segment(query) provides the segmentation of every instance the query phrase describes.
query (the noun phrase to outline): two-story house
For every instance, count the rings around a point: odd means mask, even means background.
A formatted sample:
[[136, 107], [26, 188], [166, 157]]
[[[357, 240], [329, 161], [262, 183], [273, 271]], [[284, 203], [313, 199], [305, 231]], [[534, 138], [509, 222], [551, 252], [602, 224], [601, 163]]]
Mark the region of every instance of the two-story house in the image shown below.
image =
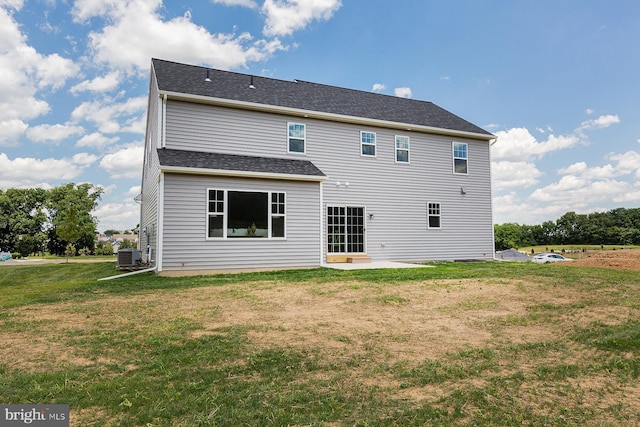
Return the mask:
[[432, 103], [296, 80], [286, 81], [152, 59], [141, 198], [140, 244], [144, 259], [157, 267], [158, 272], [310, 267], [361, 257], [392, 261], [492, 259], [494, 254], [490, 173], [490, 143], [496, 136]]

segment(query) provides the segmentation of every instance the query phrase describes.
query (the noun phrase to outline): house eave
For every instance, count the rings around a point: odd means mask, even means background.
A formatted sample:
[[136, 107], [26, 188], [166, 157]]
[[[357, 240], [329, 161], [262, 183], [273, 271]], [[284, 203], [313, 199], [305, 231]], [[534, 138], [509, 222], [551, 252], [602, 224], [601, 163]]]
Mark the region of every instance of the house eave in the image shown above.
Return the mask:
[[288, 174], [259, 172], [229, 170], [187, 167], [171, 166], [161, 166], [160, 168], [161, 172], [183, 174], [197, 175], [220, 176], [242, 178], [270, 179], [277, 180], [299, 181], [314, 182], [322, 182], [326, 180], [326, 176], [292, 174]]
[[408, 123], [394, 122], [368, 118], [351, 116], [286, 107], [220, 98], [198, 95], [169, 91], [159, 91], [160, 97], [166, 96], [171, 99], [182, 101], [193, 102], [232, 108], [278, 114], [282, 114], [296, 116], [304, 118], [317, 119], [338, 122], [395, 129], [405, 131], [427, 133], [462, 138], [466, 138], [487, 141], [495, 140], [496, 136], [492, 134], [486, 134], [419, 125]]

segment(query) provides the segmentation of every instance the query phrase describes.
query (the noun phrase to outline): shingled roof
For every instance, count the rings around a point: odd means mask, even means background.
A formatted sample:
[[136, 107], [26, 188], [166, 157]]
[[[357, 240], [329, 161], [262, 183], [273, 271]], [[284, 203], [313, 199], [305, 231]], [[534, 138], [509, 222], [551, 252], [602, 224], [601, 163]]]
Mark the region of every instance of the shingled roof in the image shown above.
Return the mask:
[[321, 181], [326, 177], [311, 161], [293, 159], [271, 158], [251, 156], [203, 152], [162, 148], [157, 150], [161, 167], [168, 168], [184, 168], [217, 171], [237, 172], [244, 174], [268, 175], [285, 178], [289, 176], [306, 177], [310, 180]]
[[[299, 80], [287, 81], [213, 69], [157, 59], [152, 59], [152, 65], [160, 92], [169, 92], [288, 108], [313, 112], [327, 113], [346, 117], [363, 118], [475, 134], [487, 138], [493, 135], [477, 126], [430, 102], [410, 99], [308, 82]], [[208, 74], [211, 82], [204, 81]], [[252, 82], [255, 88], [248, 88]]]

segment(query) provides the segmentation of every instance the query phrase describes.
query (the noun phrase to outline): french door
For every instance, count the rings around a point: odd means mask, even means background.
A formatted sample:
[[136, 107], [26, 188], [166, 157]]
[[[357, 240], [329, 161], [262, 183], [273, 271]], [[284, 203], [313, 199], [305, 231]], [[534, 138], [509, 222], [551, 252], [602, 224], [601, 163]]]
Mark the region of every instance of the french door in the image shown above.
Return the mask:
[[365, 244], [365, 207], [336, 206], [329, 206], [327, 210], [327, 250], [328, 254], [362, 254], [366, 253]]

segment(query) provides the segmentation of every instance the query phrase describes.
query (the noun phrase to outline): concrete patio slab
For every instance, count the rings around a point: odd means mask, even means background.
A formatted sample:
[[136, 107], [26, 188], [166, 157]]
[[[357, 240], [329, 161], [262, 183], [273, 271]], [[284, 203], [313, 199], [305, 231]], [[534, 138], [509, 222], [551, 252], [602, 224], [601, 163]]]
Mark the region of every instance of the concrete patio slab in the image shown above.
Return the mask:
[[374, 261], [370, 263], [331, 263], [323, 264], [323, 267], [340, 270], [351, 270], [374, 269], [397, 268], [395, 269], [408, 268], [431, 268], [436, 267], [431, 265], [415, 264], [399, 262], [385, 261]]

